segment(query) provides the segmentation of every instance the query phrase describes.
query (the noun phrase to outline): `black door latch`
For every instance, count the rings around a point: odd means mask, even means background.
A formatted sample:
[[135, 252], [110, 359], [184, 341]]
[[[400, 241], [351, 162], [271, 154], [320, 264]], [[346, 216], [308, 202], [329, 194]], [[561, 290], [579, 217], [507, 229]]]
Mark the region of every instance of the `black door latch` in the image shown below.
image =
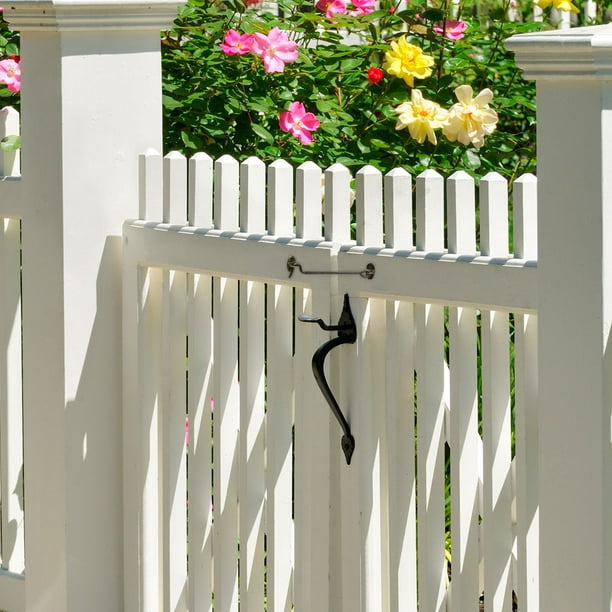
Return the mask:
[[338, 336], [326, 342], [315, 351], [312, 360], [312, 368], [315, 379], [320, 389], [328, 403], [332, 412], [341, 426], [343, 433], [341, 444], [347, 464], [350, 464], [355, 447], [355, 440], [351, 433], [350, 426], [339, 406], [326, 380], [324, 369], [324, 361], [329, 352], [337, 346], [347, 343], [355, 343], [357, 336], [355, 321], [350, 308], [349, 297], [345, 293], [344, 300], [344, 306], [337, 325], [328, 325], [322, 319], [300, 314], [298, 318], [301, 322], [316, 323], [325, 331], [338, 331]]

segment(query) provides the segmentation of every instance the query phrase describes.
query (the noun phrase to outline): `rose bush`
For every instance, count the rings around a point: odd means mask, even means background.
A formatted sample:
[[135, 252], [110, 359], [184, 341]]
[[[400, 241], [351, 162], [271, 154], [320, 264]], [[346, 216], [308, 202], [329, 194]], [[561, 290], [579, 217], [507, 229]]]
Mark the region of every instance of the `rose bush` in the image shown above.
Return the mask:
[[[505, 49], [502, 41], [513, 34], [552, 26], [532, 21], [533, 3], [523, 4], [523, 21], [509, 21], [506, 17], [510, 8], [517, 12], [516, 0], [489, 3], [487, 15], [477, 13], [476, 4], [414, 1], [402, 8], [394, 0], [381, 0], [376, 5], [370, 0], [281, 0], [277, 3], [255, 3], [249, 0], [190, 0], [163, 41], [163, 57], [166, 148], [190, 154], [202, 150], [215, 157], [227, 152], [241, 159], [253, 154], [267, 161], [281, 157], [295, 164], [312, 159], [324, 168], [338, 161], [354, 169], [368, 163], [384, 171], [400, 165], [415, 173], [431, 166], [446, 172], [461, 168], [479, 173], [496, 170], [510, 178], [535, 169], [535, 91], [533, 83], [524, 81], [510, 54]], [[293, 115], [297, 103], [308, 124]]]

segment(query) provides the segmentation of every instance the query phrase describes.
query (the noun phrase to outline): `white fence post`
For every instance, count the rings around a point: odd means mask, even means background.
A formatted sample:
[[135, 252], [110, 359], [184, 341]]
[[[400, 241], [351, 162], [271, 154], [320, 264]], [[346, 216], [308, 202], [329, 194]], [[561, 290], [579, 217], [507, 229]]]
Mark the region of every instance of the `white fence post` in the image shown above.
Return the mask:
[[538, 321], [540, 564], [540, 610], [562, 612], [581, 610], [609, 610], [612, 599], [612, 451], [611, 447], [612, 369], [610, 330], [612, 319], [612, 130], [612, 26], [605, 26], [514, 36], [506, 42], [528, 79], [537, 80], [538, 162], [538, 282], [539, 290]]
[[[181, 0], [131, 0], [126, 3], [97, 1], [16, 0], [3, 11], [12, 28], [21, 31], [22, 86], [23, 288], [23, 327], [26, 541], [26, 608], [28, 612], [103, 612], [123, 610], [123, 559], [121, 343], [121, 222], [138, 212], [137, 154], [151, 147], [161, 149], [161, 103], [160, 30], [170, 24]], [[126, 530], [125, 546], [134, 545], [134, 536]]]

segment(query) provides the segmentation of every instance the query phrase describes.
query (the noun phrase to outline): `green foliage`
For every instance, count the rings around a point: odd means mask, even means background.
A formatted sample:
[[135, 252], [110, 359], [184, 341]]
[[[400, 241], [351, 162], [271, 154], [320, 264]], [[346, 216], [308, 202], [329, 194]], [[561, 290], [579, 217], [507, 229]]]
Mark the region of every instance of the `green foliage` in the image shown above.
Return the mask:
[[[248, 7], [243, 0], [190, 0], [163, 41], [165, 149], [178, 149], [189, 155], [201, 149], [216, 157], [227, 152], [241, 159], [254, 154], [267, 162], [281, 157], [295, 164], [311, 159], [324, 167], [338, 161], [354, 169], [368, 163], [385, 172], [398, 165], [416, 173], [430, 166], [448, 172], [459, 167], [480, 174], [496, 170], [511, 179], [521, 173], [535, 170], [535, 84], [523, 80], [511, 54], [504, 49], [503, 40], [516, 33], [536, 30], [546, 26], [528, 21], [506, 22], [507, 2], [494, 3], [486, 17], [466, 6], [458, 16], [469, 24], [463, 39], [454, 42], [433, 31], [433, 26], [451, 16], [446, 1], [434, 8], [423, 2], [411, 2], [406, 10], [398, 11], [391, 0], [381, 0], [380, 9], [368, 15], [356, 16], [341, 14], [328, 18], [309, 1], [280, 0], [281, 17], [258, 5]], [[411, 42], [436, 59], [431, 77], [413, 83], [425, 97], [448, 109], [455, 101], [454, 89], [461, 84], [471, 84], [475, 94], [487, 87], [495, 93], [491, 106], [500, 115], [497, 128], [480, 150], [438, 137], [438, 145], [412, 140], [407, 130], [395, 130], [397, 115], [393, 109], [410, 98], [410, 88], [402, 80], [386, 73], [380, 83], [371, 83], [366, 76], [370, 67], [382, 68], [385, 51], [405, 32]], [[227, 56], [219, 46], [228, 30], [233, 29], [241, 33], [267, 32], [277, 25], [299, 44], [299, 61], [286, 65], [283, 73], [266, 73], [260, 58], [252, 54]], [[298, 139], [279, 129], [279, 113], [297, 99], [322, 122], [311, 145], [301, 145]]]
[[[11, 58], [18, 58], [20, 52], [19, 47], [19, 34], [9, 28], [8, 23], [0, 16], [0, 60]], [[19, 110], [20, 106], [20, 97], [19, 92], [11, 92], [4, 83], [0, 83], [0, 107], [11, 106]]]
[[21, 137], [18, 135], [8, 135], [1, 139], [0, 140], [0, 150], [7, 152], [19, 150], [21, 146]]

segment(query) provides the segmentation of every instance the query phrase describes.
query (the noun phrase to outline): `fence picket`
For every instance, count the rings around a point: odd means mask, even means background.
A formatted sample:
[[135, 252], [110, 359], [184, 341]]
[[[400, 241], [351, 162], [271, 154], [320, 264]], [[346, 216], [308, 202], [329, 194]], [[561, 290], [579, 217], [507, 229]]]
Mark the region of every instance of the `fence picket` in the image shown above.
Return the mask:
[[539, 612], [539, 510], [538, 487], [538, 451], [537, 374], [537, 315], [521, 315], [515, 316], [515, 400], [516, 420], [515, 429], [516, 451], [516, 537], [517, 541], [516, 578], [516, 590], [521, 609], [527, 612]]
[[384, 360], [385, 350], [385, 306], [382, 300], [355, 297], [350, 303], [357, 324], [358, 336], [355, 351], [357, 368], [354, 373], [355, 397], [355, 409], [353, 417], [353, 431], [356, 441], [353, 469], [358, 471], [360, 481], [358, 503], [360, 518], [361, 582], [361, 605], [364, 612], [374, 612], [388, 609], [389, 590], [388, 581], [388, 539], [382, 535], [388, 532], [386, 460], [386, 412]]
[[291, 612], [293, 603], [293, 522], [292, 518], [293, 488], [293, 387], [291, 383], [293, 379], [293, 289], [287, 286], [269, 285], [267, 292], [267, 369], [268, 375], [266, 429], [266, 485], [267, 585], [268, 612]]
[[389, 571], [389, 611], [394, 612], [417, 609], [416, 501], [414, 401], [414, 305], [408, 302], [396, 301], [386, 303], [386, 328], [387, 356], [385, 360], [386, 384], [388, 471]]
[[[537, 367], [537, 315], [516, 314], [515, 319], [515, 407], [516, 519], [517, 556], [516, 561], [516, 593], [522, 609], [528, 612], [537, 612], [539, 608], [539, 579], [538, 575], [539, 551], [538, 464]], [[514, 221], [513, 225], [515, 257], [537, 259], [537, 178], [529, 173], [514, 181], [513, 200]]]
[[188, 308], [187, 312], [188, 338], [188, 419], [187, 423], [188, 449], [188, 503], [189, 581], [189, 609], [198, 612], [212, 612], [213, 608], [213, 566], [212, 531], [213, 522], [212, 479], [212, 445], [211, 441], [212, 413], [213, 330], [212, 325], [212, 282], [210, 276], [198, 275], [188, 275]]
[[[264, 433], [265, 407], [264, 403], [265, 287], [263, 283], [242, 280], [240, 284], [239, 338], [240, 424], [239, 498], [240, 502], [240, 610], [245, 612], [261, 610], [264, 602], [264, 511], [265, 489], [264, 468], [265, 464]], [[261, 228], [265, 210], [260, 207], [261, 216], [261, 220], [253, 214], [248, 216], [249, 223]], [[257, 205], [263, 204], [265, 200], [257, 198]]]
[[21, 262], [20, 253], [21, 223], [19, 219], [0, 219], [0, 310], [0, 503], [0, 568], [19, 574], [25, 570], [23, 476], [22, 364], [21, 315]]
[[269, 165], [268, 170], [268, 231], [271, 235], [282, 236], [289, 236], [294, 234], [294, 214], [293, 195], [294, 189], [293, 168], [289, 163], [283, 160], [276, 160]]
[[390, 248], [411, 250], [414, 245], [413, 241], [412, 184], [412, 177], [407, 171], [401, 168], [390, 170], [384, 178], [384, 215], [386, 246]]
[[448, 252], [456, 254], [471, 254], [476, 252], [476, 225], [474, 179], [464, 171], [457, 171], [447, 180], [447, 209], [448, 231]]
[[[511, 475], [511, 424], [509, 318], [507, 313], [483, 310], [482, 315], [482, 392], [483, 412], [482, 419], [483, 441], [483, 521], [484, 581], [485, 605], [493, 612], [510, 612], [512, 608], [511, 562], [513, 542], [511, 508], [512, 498]], [[508, 254], [508, 217], [506, 180], [496, 173], [489, 173], [480, 182], [481, 240], [481, 250], [483, 254], [504, 256]]]
[[[477, 609], [480, 594], [479, 579], [479, 542], [478, 533], [480, 442], [478, 431], [477, 348], [477, 320], [475, 308], [449, 307], [449, 321], [450, 429], [447, 434], [451, 458], [451, 527], [452, 557], [449, 610], [453, 612]], [[449, 252], [459, 254], [476, 253], [476, 234], [474, 181], [467, 173], [460, 171], [453, 174], [447, 181], [448, 239]]]
[[161, 220], [163, 216], [163, 182], [162, 157], [158, 152], [152, 149], [148, 149], [144, 154], [139, 155], [139, 219], [148, 219]]
[[480, 211], [481, 233], [481, 245], [480, 250], [483, 255], [496, 255], [505, 256], [509, 253], [508, 244], [508, 202], [507, 181], [499, 173], [491, 172], [480, 180]]
[[320, 168], [312, 162], [305, 162], [297, 168], [296, 177], [296, 236], [299, 238], [305, 238], [320, 239], [321, 235], [321, 205], [322, 197], [321, 190], [323, 173]]
[[440, 252], [444, 250], [444, 181], [442, 176], [434, 170], [427, 170], [418, 175], [416, 182], [416, 246], [418, 250]]
[[514, 220], [513, 224], [514, 254], [516, 258], [537, 259], [537, 178], [531, 174], [526, 174], [515, 180], [513, 190], [513, 210]]
[[[173, 482], [174, 487], [162, 487], [162, 524], [163, 544], [164, 608], [176, 612], [187, 611], [187, 476], [185, 424], [187, 419], [185, 361], [186, 357], [186, 273], [178, 271], [162, 270], [162, 362], [167, 373], [162, 379], [160, 406], [162, 417], [162, 482]], [[163, 221], [175, 225], [185, 225], [187, 218], [187, 160], [181, 153], [171, 152], [163, 159]]]
[[[445, 558], [444, 475], [444, 424], [445, 414], [444, 391], [445, 366], [444, 357], [444, 306], [416, 304], [415, 315], [417, 338], [416, 352], [417, 356], [417, 494], [419, 499], [418, 510], [418, 563], [419, 607], [434, 612], [440, 612], [444, 609], [447, 575]], [[442, 176], [431, 169], [418, 175], [416, 187], [417, 245], [418, 250], [442, 251], [444, 247], [444, 186]]]
[[261, 234], [265, 233], [266, 229], [266, 223], [265, 210], [266, 202], [265, 198], [266, 180], [266, 170], [265, 165], [259, 158], [251, 157], [240, 164], [240, 231]]
[[340, 164], [334, 164], [327, 169], [324, 174], [325, 190], [325, 240], [333, 240], [344, 244], [350, 242], [350, 208], [351, 204], [350, 197], [350, 185], [351, 177], [347, 168]]
[[[239, 335], [240, 429], [239, 485], [238, 498], [240, 502], [239, 523], [240, 553], [240, 574], [239, 591], [240, 609], [246, 612], [260, 610], [264, 601], [264, 504], [265, 497], [264, 460], [264, 407], [265, 287], [263, 283], [243, 280], [239, 282]], [[266, 230], [265, 205], [266, 169], [263, 161], [251, 156], [240, 165], [240, 229], [244, 232], [264, 234]]]
[[214, 402], [213, 432], [214, 460], [214, 512], [213, 535], [214, 565], [214, 594], [215, 608], [225, 612], [238, 612], [238, 449], [239, 413], [238, 367], [238, 337], [237, 332], [238, 310], [238, 281], [221, 277], [215, 277], [213, 286], [214, 344], [213, 361], [215, 365], [213, 394]]
[[162, 220], [167, 223], [171, 223], [184, 226], [187, 222], [187, 160], [183, 155], [177, 152], [170, 152], [164, 157], [163, 164], [163, 205]]
[[356, 207], [357, 245], [383, 246], [383, 224], [382, 173], [372, 166], [365, 166], [356, 173]]
[[176, 612], [187, 611], [187, 495], [186, 486], [187, 480], [185, 423], [186, 419], [186, 375], [185, 370], [186, 348], [186, 322], [185, 318], [186, 276], [183, 272], [163, 271], [162, 322], [162, 361], [165, 370], [161, 393], [163, 467], [162, 482], [172, 482], [173, 487], [162, 487], [162, 524], [164, 559], [164, 608]]
[[160, 487], [162, 480], [162, 451], [160, 444], [162, 432], [159, 400], [161, 383], [161, 331], [159, 326], [162, 292], [162, 270], [151, 268], [138, 270], [139, 299], [138, 328], [138, 367], [139, 391], [134, 399], [140, 403], [139, 409], [140, 415], [139, 431], [143, 437], [140, 443], [139, 471], [141, 475], [135, 491], [143, 490], [140, 510], [142, 514], [140, 539], [141, 545], [141, 553], [138, 559], [142, 565], [141, 610], [156, 610], [163, 607], [162, 533]]
[[239, 164], [232, 156], [225, 155], [215, 161], [214, 168], [214, 199], [213, 216], [214, 228], [229, 231], [239, 231]]
[[198, 227], [209, 228], [213, 228], [213, 161], [211, 157], [204, 153], [197, 153], [189, 159], [188, 190], [188, 210], [187, 217], [190, 225]]
[[[320, 393], [312, 376], [311, 361], [313, 353], [329, 336], [314, 325], [297, 322], [295, 344], [295, 485], [294, 512], [295, 536], [294, 604], [296, 612], [305, 612], [328, 609], [330, 594], [329, 578], [330, 573], [328, 547], [330, 528], [328, 521], [321, 521], [315, 512], [310, 511], [313, 501], [326, 512], [330, 505], [330, 423], [329, 408]], [[296, 314], [307, 313], [328, 320], [330, 307], [323, 290], [296, 288]]]

